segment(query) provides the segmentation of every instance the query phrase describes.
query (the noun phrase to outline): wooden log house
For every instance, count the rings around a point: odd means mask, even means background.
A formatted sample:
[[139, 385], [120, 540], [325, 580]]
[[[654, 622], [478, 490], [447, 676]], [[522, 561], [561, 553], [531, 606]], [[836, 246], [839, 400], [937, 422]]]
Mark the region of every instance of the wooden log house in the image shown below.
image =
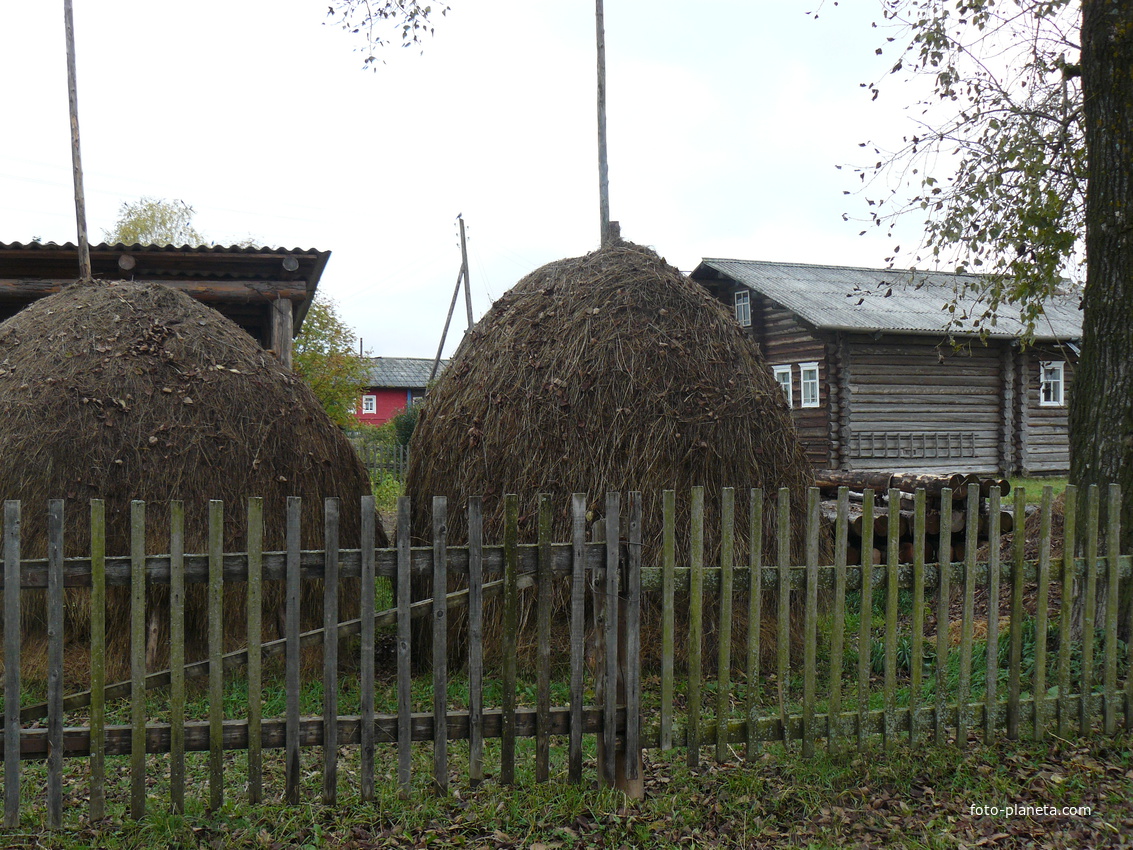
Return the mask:
[[979, 279], [973, 275], [888, 269], [884, 270], [705, 258], [690, 275], [735, 311], [737, 321], [752, 334], [789, 401], [798, 433], [814, 466], [823, 469], [959, 471], [1011, 475], [1065, 474], [1069, 467], [1067, 405], [1081, 333], [1081, 316], [1077, 294], [1052, 297], [1037, 321], [1031, 343], [1022, 344], [1024, 329], [1018, 308], [1004, 304], [982, 338], [965, 316], [983, 313], [966, 289]]
[[[273, 350], [286, 365], [290, 365], [293, 341], [314, 298], [321, 275], [331, 253], [327, 251], [229, 246], [172, 246], [105, 244], [90, 246], [92, 273], [96, 279], [151, 281], [177, 288], [214, 308], [250, 333], [264, 348]], [[0, 322], [34, 301], [57, 291], [78, 279], [78, 248], [72, 243], [0, 243]]]

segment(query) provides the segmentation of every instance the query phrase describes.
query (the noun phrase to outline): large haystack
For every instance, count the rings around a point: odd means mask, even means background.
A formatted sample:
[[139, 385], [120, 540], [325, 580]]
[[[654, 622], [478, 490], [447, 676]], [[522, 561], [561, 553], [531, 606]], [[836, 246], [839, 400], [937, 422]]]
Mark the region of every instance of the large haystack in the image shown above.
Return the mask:
[[[22, 535], [25, 557], [44, 556], [47, 499], [66, 498], [66, 555], [89, 552], [89, 499], [106, 501], [108, 555], [128, 554], [130, 499], [146, 500], [147, 540], [150, 553], [169, 552], [169, 500], [185, 501], [187, 552], [206, 552], [208, 500], [225, 501], [225, 551], [241, 551], [245, 544], [246, 499], [263, 496], [267, 550], [284, 548], [285, 497], [304, 497], [303, 547], [321, 547], [323, 497], [343, 499], [341, 545], [357, 546], [360, 525], [359, 500], [369, 489], [367, 474], [346, 438], [328, 419], [308, 387], [231, 321], [181, 292], [160, 285], [116, 282], [76, 285], [36, 302], [0, 326], [0, 497], [23, 501]], [[199, 647], [206, 633], [203, 586], [191, 586], [186, 612], [188, 637]], [[151, 644], [165, 647], [167, 597], [162, 588], [151, 588]], [[112, 657], [121, 659], [126, 621], [117, 622], [128, 602], [119, 594], [108, 617]], [[87, 626], [83, 590], [69, 600], [68, 635], [85, 638]], [[270, 585], [265, 591], [265, 630], [274, 631], [283, 600], [281, 589]], [[226, 594], [226, 614], [233, 637], [244, 634], [239, 591]], [[34, 640], [41, 608], [31, 604], [25, 611], [25, 633]]]
[[[718, 549], [719, 497], [722, 486], [737, 487], [737, 558], [747, 557], [747, 488], [763, 487], [769, 497], [764, 518], [765, 558], [774, 558], [774, 496], [778, 487], [790, 488], [792, 518], [804, 516], [806, 489], [813, 479], [782, 394], [753, 341], [741, 329], [725, 307], [647, 248], [621, 243], [584, 256], [551, 263], [530, 274], [503, 296], [467, 335], [424, 406], [411, 443], [407, 490], [414, 504], [414, 535], [428, 539], [430, 496], [445, 495], [450, 499], [449, 539], [459, 543], [465, 534], [464, 501], [471, 495], [484, 495], [485, 539], [502, 541], [502, 494], [514, 492], [521, 496], [521, 542], [534, 542], [536, 493], [554, 494], [556, 541], [570, 540], [570, 493], [588, 491], [592, 513], [602, 515], [606, 490], [640, 490], [644, 495], [645, 560], [654, 563], [661, 544], [661, 490], [678, 491], [678, 552], [688, 552], [689, 488], [706, 486], [708, 558]], [[804, 530], [800, 521], [794, 526], [793, 561], [802, 562]]]

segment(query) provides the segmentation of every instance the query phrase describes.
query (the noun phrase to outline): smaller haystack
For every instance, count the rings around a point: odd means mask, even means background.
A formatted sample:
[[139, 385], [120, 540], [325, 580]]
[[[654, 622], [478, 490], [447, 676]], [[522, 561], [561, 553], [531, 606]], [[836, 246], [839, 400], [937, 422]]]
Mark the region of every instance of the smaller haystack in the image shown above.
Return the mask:
[[[169, 552], [169, 501], [184, 500], [187, 552], [207, 552], [208, 500], [225, 501], [224, 551], [244, 550], [247, 498], [264, 498], [265, 550], [284, 549], [286, 497], [303, 496], [303, 547], [322, 547], [324, 497], [341, 497], [341, 546], [357, 547], [360, 530], [359, 499], [369, 491], [369, 479], [350, 443], [325, 414], [310, 388], [230, 320], [185, 294], [158, 284], [98, 282], [76, 285], [38, 301], [0, 325], [0, 438], [5, 448], [0, 460], [0, 497], [23, 501], [22, 534], [24, 557], [43, 557], [46, 547], [46, 501], [52, 498], [66, 498], [65, 555], [89, 553], [89, 500], [106, 500], [108, 555], [128, 555], [130, 500], [145, 500], [148, 551]], [[108, 617], [110, 663], [126, 662], [128, 597], [125, 588], [113, 588]], [[167, 652], [168, 587], [149, 588], [151, 660], [158, 660]], [[188, 587], [186, 623], [190, 655], [201, 652], [207, 632], [203, 585]], [[85, 639], [89, 628], [88, 592], [69, 590], [67, 636]], [[230, 642], [244, 639], [243, 587], [230, 585], [225, 593]], [[24, 615], [25, 637], [32, 645], [43, 630], [41, 594], [28, 593]], [[283, 589], [272, 582], [265, 589], [264, 624], [272, 638], [283, 609]], [[321, 591], [308, 590], [303, 599], [308, 623], [320, 621]]]
[[[705, 486], [707, 557], [714, 560], [719, 546], [719, 500], [722, 487], [736, 487], [737, 558], [747, 557], [748, 488], [762, 487], [768, 496], [763, 521], [765, 559], [775, 558], [775, 490], [790, 488], [792, 519], [805, 516], [805, 491], [813, 479], [782, 393], [754, 344], [723, 305], [648, 248], [622, 242], [581, 257], [550, 263], [525, 277], [496, 303], [465, 338], [423, 406], [411, 443], [407, 490], [414, 506], [414, 535], [428, 540], [430, 497], [443, 494], [450, 499], [449, 540], [462, 543], [466, 530], [463, 506], [470, 495], [484, 496], [485, 540], [499, 543], [503, 533], [503, 494], [517, 492], [521, 501], [521, 542], [534, 542], [536, 494], [551, 493], [555, 504], [554, 539], [570, 540], [570, 494], [587, 491], [593, 515], [602, 515], [606, 490], [643, 492], [646, 564], [658, 562], [661, 538], [661, 490], [677, 490], [677, 551], [688, 553], [689, 491], [695, 485]], [[796, 520], [792, 538], [792, 559], [799, 564], [804, 552], [804, 527]]]

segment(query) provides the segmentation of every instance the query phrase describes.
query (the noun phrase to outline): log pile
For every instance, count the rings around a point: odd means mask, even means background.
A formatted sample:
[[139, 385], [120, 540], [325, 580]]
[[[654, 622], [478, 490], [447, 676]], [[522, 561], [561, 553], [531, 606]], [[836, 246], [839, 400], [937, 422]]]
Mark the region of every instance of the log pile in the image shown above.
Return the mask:
[[[956, 562], [964, 558], [967, 526], [967, 504], [969, 485], [979, 486], [979, 512], [978, 541], [986, 541], [989, 528], [989, 497], [994, 490], [1003, 498], [1011, 491], [1007, 480], [968, 474], [938, 475], [926, 474], [820, 470], [815, 473], [815, 485], [823, 492], [822, 513], [833, 529], [837, 514], [837, 494], [840, 487], [847, 487], [849, 496], [847, 564], [861, 565], [869, 555], [875, 565], [885, 562], [890, 525], [895, 522], [898, 527], [900, 563], [911, 563], [914, 555], [914, 508], [916, 491], [924, 489], [926, 502], [925, 531], [925, 560], [930, 563], [947, 557]], [[1012, 531], [1015, 517], [1010, 510], [1000, 509], [1000, 531], [1005, 534]], [[865, 524], [864, 504], [870, 491], [873, 495], [872, 532]], [[951, 510], [942, 512], [941, 496], [946, 489], [952, 492]], [[895, 491], [896, 499], [891, 502], [890, 491]]]

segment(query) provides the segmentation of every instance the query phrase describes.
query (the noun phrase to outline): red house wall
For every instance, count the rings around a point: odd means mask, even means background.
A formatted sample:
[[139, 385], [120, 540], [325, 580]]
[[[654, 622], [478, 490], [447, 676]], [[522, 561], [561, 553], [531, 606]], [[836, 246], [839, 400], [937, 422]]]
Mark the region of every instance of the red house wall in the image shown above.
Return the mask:
[[372, 414], [362, 414], [362, 402], [360, 398], [355, 416], [358, 421], [365, 424], [377, 426], [389, 421], [394, 415], [407, 408], [409, 401], [409, 391], [405, 389], [375, 388], [368, 391], [364, 395], [376, 395], [376, 412]]

